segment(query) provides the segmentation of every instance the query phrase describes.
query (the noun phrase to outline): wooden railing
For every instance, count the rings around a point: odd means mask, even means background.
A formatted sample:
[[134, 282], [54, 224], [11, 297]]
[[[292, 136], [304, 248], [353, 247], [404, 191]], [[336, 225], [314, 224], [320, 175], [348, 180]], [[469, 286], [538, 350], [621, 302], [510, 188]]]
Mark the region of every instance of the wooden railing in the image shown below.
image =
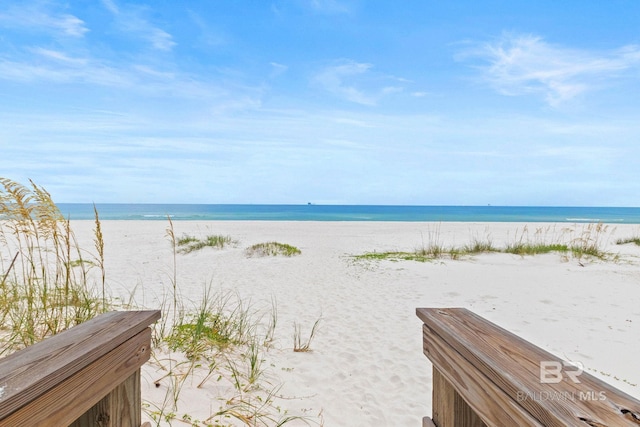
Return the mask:
[[424, 353], [433, 363], [433, 393], [432, 418], [423, 419], [423, 426], [452, 427], [532, 426], [559, 427], [571, 426], [590, 427], [640, 427], [640, 402], [632, 397], [583, 371], [579, 365], [564, 361], [465, 309], [457, 308], [419, 308], [416, 313], [423, 322], [423, 341]]
[[160, 318], [160, 311], [109, 312], [12, 354], [0, 360], [0, 427], [52, 426], [95, 427], [141, 427], [140, 368], [149, 358], [151, 333], [149, 326]]

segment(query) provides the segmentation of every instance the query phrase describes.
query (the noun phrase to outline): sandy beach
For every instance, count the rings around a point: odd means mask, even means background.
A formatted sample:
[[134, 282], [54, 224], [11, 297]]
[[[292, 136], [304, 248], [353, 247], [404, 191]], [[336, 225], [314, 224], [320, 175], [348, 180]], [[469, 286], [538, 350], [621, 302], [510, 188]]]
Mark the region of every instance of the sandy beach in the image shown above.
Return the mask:
[[[353, 256], [370, 252], [413, 251], [435, 241], [446, 247], [462, 246], [475, 240], [490, 240], [497, 248], [519, 239], [554, 241], [584, 236], [585, 224], [354, 222], [334, 222], [182, 221], [173, 223], [175, 235], [228, 235], [238, 242], [222, 249], [207, 248], [177, 257], [177, 287], [183, 298], [197, 302], [207, 285], [219, 292], [232, 291], [258, 308], [270, 306], [276, 300], [278, 319], [274, 343], [264, 354], [270, 384], [278, 384], [279, 405], [290, 414], [304, 414], [312, 425], [339, 426], [416, 426], [431, 413], [431, 366], [421, 349], [421, 323], [415, 314], [416, 307], [465, 307], [533, 343], [565, 359], [583, 363], [587, 372], [640, 399], [640, 372], [637, 355], [640, 350], [640, 247], [634, 244], [616, 245], [616, 240], [640, 235], [639, 225], [610, 225], [597, 236], [604, 251], [617, 255], [615, 260], [579, 258], [558, 253], [530, 256], [496, 253], [467, 256], [454, 260], [447, 257], [429, 262], [358, 259]], [[101, 228], [104, 234], [107, 281], [111, 295], [134, 300], [137, 306], [156, 309], [172, 290], [172, 248], [166, 235], [167, 221], [104, 221]], [[179, 414], [187, 413], [202, 421], [216, 405], [209, 389], [188, 381], [183, 389]], [[253, 244], [271, 241], [286, 243], [300, 248], [302, 254], [291, 257], [248, 257], [244, 250]], [[155, 364], [145, 366], [142, 377], [143, 401], [159, 399], [167, 385], [156, 380], [162, 375]], [[321, 319], [309, 352], [293, 352], [293, 326], [296, 322], [306, 334], [317, 319]], [[91, 247], [93, 221], [75, 221], [71, 223], [82, 247]], [[290, 425], [306, 425], [298, 420]]]

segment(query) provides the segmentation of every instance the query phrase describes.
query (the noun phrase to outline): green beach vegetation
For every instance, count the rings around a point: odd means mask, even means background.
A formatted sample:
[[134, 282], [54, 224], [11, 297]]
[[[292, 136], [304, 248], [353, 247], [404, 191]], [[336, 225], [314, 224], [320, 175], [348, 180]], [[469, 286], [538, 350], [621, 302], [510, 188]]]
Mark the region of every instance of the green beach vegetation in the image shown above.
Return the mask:
[[355, 255], [353, 257], [358, 260], [379, 260], [402, 261], [409, 261], [428, 262], [433, 260], [437, 258], [432, 256], [428, 256], [420, 253], [421, 252], [417, 250], [414, 252], [389, 251], [383, 252], [367, 252], [363, 254]]
[[[495, 246], [489, 234], [484, 238], [473, 237], [470, 243], [459, 246], [445, 246], [441, 243], [439, 227], [434, 231], [429, 230], [427, 243], [412, 251], [375, 251], [352, 256], [357, 260], [375, 260], [428, 262], [447, 258], [457, 260], [471, 256], [489, 253], [503, 253], [528, 256], [552, 253], [558, 253], [565, 257], [571, 256], [579, 261], [585, 259], [595, 259], [605, 261], [616, 261], [618, 256], [605, 250], [606, 243], [605, 237], [610, 230], [608, 225], [602, 224], [586, 224], [581, 231], [571, 232], [566, 230], [558, 235], [549, 227], [537, 228], [532, 234], [526, 226], [520, 231], [516, 230], [515, 237], [502, 247]], [[636, 242], [634, 239], [620, 239], [617, 244]]]
[[640, 246], [640, 237], [629, 237], [631, 238], [626, 238], [617, 240], [616, 243], [616, 244], [620, 245], [633, 243], [634, 244]]
[[178, 248], [178, 252], [184, 254], [199, 250], [208, 247], [221, 249], [225, 247], [225, 246], [237, 244], [237, 241], [233, 240], [230, 236], [218, 235], [208, 235], [203, 240], [190, 235], [184, 235], [177, 239], [175, 243]]
[[301, 254], [301, 250], [294, 246], [277, 242], [268, 242], [262, 243], [255, 244], [246, 249], [247, 256], [251, 257], [255, 256], [259, 257], [268, 256], [277, 256], [279, 255], [289, 257]]

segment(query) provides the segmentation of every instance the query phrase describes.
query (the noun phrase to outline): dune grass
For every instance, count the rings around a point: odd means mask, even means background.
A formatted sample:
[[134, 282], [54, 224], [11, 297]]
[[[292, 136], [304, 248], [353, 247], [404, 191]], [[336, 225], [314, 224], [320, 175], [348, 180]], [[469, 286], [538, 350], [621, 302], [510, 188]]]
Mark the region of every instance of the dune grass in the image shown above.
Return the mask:
[[579, 260], [584, 257], [588, 257], [601, 260], [616, 260], [619, 258], [614, 254], [607, 252], [603, 249], [606, 245], [610, 230], [610, 226], [601, 223], [589, 224], [585, 226], [579, 231], [578, 235], [572, 238], [569, 244], [569, 248], [572, 255]]
[[[587, 224], [582, 229], [574, 230], [565, 229], [558, 233], [549, 226], [537, 228], [531, 233], [526, 225], [522, 230], [516, 230], [514, 237], [502, 247], [496, 247], [488, 234], [485, 238], [473, 237], [470, 243], [459, 246], [447, 247], [441, 243], [439, 227], [429, 231], [427, 243], [423, 240], [422, 246], [412, 251], [381, 251], [368, 252], [352, 256], [357, 260], [376, 260], [429, 262], [445, 258], [456, 260], [475, 255], [490, 253], [505, 253], [526, 256], [554, 253], [558, 253], [564, 256], [571, 256], [578, 260], [589, 258], [601, 260], [618, 260], [617, 255], [604, 250], [610, 226], [603, 224]], [[618, 244], [635, 242], [634, 239], [620, 239]]]
[[627, 238], [619, 239], [616, 241], [616, 244], [620, 245], [629, 244], [634, 244], [638, 246], [640, 246], [640, 237], [631, 237]]
[[[304, 417], [289, 414], [282, 408], [278, 392], [281, 385], [272, 383], [269, 366], [265, 364], [265, 352], [269, 350], [277, 321], [277, 310], [257, 310], [233, 292], [215, 293], [209, 285], [200, 297], [198, 306], [185, 309], [180, 301], [180, 315], [173, 319], [155, 347], [151, 364], [157, 367], [159, 375], [155, 380], [156, 386], [165, 390], [163, 399], [145, 402], [146, 412], [155, 422], [157, 426], [170, 425], [175, 421], [189, 425], [223, 426], [236, 424], [228, 420], [233, 419], [247, 426], [269, 426], [284, 425], [294, 420], [306, 421]], [[181, 409], [183, 405], [182, 394], [187, 385], [212, 393], [216, 390], [225, 390], [224, 396], [206, 417], [197, 418]]]
[[544, 254], [554, 252], [564, 253], [569, 252], [569, 247], [565, 244], [522, 243], [509, 243], [501, 252], [519, 255], [531, 255]]
[[489, 236], [484, 239], [473, 237], [470, 243], [460, 246], [447, 247], [441, 242], [440, 227], [439, 225], [434, 229], [428, 230], [426, 243], [422, 234], [422, 245], [412, 251], [405, 251], [367, 252], [353, 257], [358, 260], [376, 260], [430, 262], [439, 259], [447, 258], [457, 260], [467, 256], [483, 253], [500, 251], [495, 248]]
[[[497, 252], [500, 250], [494, 246], [490, 238], [483, 240], [477, 238], [473, 238], [471, 243], [464, 245], [461, 250], [457, 251], [462, 255], [467, 254], [475, 254], [493, 252]], [[455, 250], [449, 252], [456, 252]]]
[[[4, 332], [0, 338], [0, 354], [5, 354], [32, 344], [68, 328], [81, 323], [111, 308], [104, 287], [104, 267], [102, 234], [98, 225], [95, 231], [95, 245], [98, 251], [95, 255], [86, 252], [79, 247], [69, 222], [62, 215], [46, 191], [32, 182], [28, 187], [7, 179], [0, 178], [0, 321]], [[96, 215], [96, 225], [100, 221]]]
[[363, 254], [355, 255], [354, 258], [358, 260], [387, 260], [395, 262], [398, 261], [409, 261], [428, 262], [436, 259], [432, 256], [427, 256], [426, 254], [418, 252], [407, 252], [395, 251], [379, 252], [373, 251], [375, 252], [367, 252]]
[[223, 350], [233, 345], [246, 344], [253, 339], [253, 333], [257, 325], [251, 317], [251, 310], [245, 307], [241, 298], [230, 293], [213, 293], [209, 286], [203, 293], [198, 306], [174, 321], [164, 339], [171, 350], [182, 350], [189, 359], [198, 359], [203, 357], [208, 353], [215, 353]]
[[179, 253], [187, 254], [208, 247], [221, 249], [228, 245], [232, 245], [238, 243], [229, 236], [221, 235], [208, 235], [204, 238], [200, 239], [190, 235], [184, 235], [175, 241]]
[[316, 334], [320, 324], [321, 318], [318, 318], [312, 326], [311, 330], [303, 340], [302, 330], [301, 326], [296, 322], [294, 324], [293, 343], [293, 352], [311, 352], [311, 344]]
[[284, 256], [289, 257], [301, 254], [301, 250], [294, 246], [287, 244], [276, 242], [267, 242], [265, 243], [261, 243], [255, 244], [250, 247], [246, 249], [245, 253], [250, 257], [279, 256]]

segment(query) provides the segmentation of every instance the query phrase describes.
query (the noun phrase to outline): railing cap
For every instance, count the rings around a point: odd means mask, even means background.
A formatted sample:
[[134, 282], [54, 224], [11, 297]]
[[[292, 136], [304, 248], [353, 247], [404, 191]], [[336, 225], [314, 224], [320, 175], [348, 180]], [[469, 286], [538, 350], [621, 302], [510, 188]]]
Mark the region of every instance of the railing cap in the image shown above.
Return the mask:
[[68, 378], [136, 335], [160, 319], [161, 313], [158, 309], [148, 311], [121, 311], [106, 313], [12, 354], [0, 360], [0, 419], [36, 398], [60, 382]]

